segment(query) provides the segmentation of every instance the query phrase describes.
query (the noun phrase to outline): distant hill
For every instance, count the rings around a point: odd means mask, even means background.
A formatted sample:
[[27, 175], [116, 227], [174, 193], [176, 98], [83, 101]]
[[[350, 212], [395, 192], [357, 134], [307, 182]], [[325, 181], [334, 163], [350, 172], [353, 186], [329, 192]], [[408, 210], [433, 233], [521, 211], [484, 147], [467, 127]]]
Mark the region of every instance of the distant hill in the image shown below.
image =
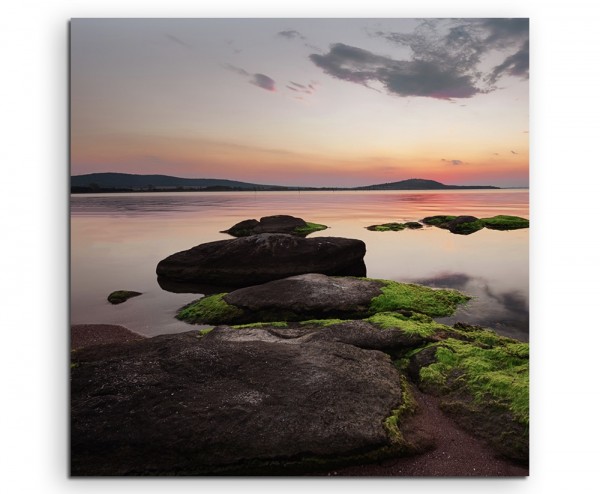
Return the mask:
[[410, 179], [401, 181], [353, 188], [353, 190], [432, 190], [465, 189], [499, 189], [499, 187], [491, 186], [468, 186], [446, 185], [436, 181], [423, 179]]
[[349, 188], [325, 187], [327, 188], [269, 185], [243, 182], [223, 179], [185, 178], [163, 175], [143, 175], [119, 173], [94, 173], [83, 175], [71, 176], [71, 193], [103, 192], [158, 191], [182, 191], [186, 190], [205, 191], [255, 191], [300, 190], [438, 190], [461, 189], [499, 189], [499, 187], [489, 186], [469, 186], [447, 185], [432, 180], [418, 179], [410, 179], [396, 182]]
[[201, 178], [197, 179], [183, 178], [164, 175], [142, 175], [119, 173], [94, 173], [83, 175], [71, 176], [71, 188], [73, 192], [103, 191], [110, 190], [166, 190], [189, 189], [198, 190], [202, 189], [217, 190], [287, 190], [287, 187], [250, 183], [221, 179], [209, 179]]

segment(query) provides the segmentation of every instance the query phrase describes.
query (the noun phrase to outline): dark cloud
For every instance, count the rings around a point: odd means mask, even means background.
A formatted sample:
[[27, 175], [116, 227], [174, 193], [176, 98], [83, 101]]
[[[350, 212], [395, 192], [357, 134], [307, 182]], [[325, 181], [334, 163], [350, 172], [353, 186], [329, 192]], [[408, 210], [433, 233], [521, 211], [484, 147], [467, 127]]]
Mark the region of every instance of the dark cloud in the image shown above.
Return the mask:
[[257, 73], [252, 76], [250, 83], [255, 85], [268, 91], [274, 92], [276, 90], [275, 85], [275, 81], [271, 78], [263, 74]]
[[[421, 96], [442, 99], [469, 98], [479, 93], [486, 93], [496, 89], [495, 83], [504, 76], [528, 78], [529, 62], [529, 19], [428, 19], [420, 22], [413, 32], [407, 33], [377, 31], [371, 35], [383, 38], [395, 44], [411, 48], [411, 57], [406, 60], [399, 60], [375, 54], [363, 49], [339, 43], [332, 44], [328, 53], [309, 55], [312, 61], [332, 77], [367, 86], [373, 82], [382, 84], [389, 93], [400, 96]], [[486, 73], [481, 67], [482, 59], [492, 51], [499, 51], [506, 55], [504, 60]]]
[[441, 161], [445, 162], [452, 165], [461, 165], [466, 163], [461, 160], [455, 159], [449, 160], [445, 159], [441, 159]]
[[504, 60], [501, 64], [497, 65], [489, 76], [489, 81], [493, 84], [503, 75], [509, 75], [524, 78], [529, 78], [529, 43], [527, 40], [518, 51]]
[[311, 84], [306, 85], [302, 84], [292, 81], [290, 81], [290, 84], [285, 86], [289, 89], [293, 91], [308, 94], [313, 94], [316, 90], [314, 86]]
[[299, 32], [295, 30], [285, 30], [277, 33], [277, 36], [283, 37], [287, 39], [300, 39], [305, 40], [306, 38]]
[[229, 64], [225, 64], [224, 67], [238, 74], [247, 78], [249, 83], [266, 90], [272, 92], [276, 92], [276, 83], [273, 79], [266, 75], [259, 73], [252, 74], [242, 68]]
[[511, 149], [511, 153], [515, 155], [519, 154], [518, 153], [512, 150]]
[[474, 86], [470, 76], [462, 74], [451, 67], [444, 67], [434, 62], [421, 60], [401, 61], [374, 54], [366, 50], [341, 43], [331, 45], [329, 53], [324, 55], [312, 54], [309, 58], [326, 73], [336, 78], [368, 86], [369, 82], [379, 82], [386, 88], [389, 93], [401, 96], [423, 96], [441, 99], [460, 98], [468, 98], [481, 91]]

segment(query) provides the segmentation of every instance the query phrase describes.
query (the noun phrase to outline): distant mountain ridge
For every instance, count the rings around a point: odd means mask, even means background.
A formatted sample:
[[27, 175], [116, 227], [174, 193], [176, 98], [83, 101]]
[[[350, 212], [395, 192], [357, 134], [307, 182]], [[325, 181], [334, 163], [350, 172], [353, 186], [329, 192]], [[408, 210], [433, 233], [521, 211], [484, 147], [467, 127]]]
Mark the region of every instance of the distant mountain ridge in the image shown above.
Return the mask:
[[388, 183], [356, 187], [302, 187], [258, 184], [224, 179], [200, 178], [184, 178], [165, 175], [141, 175], [111, 172], [109, 173], [96, 173], [71, 176], [71, 192], [91, 192], [173, 190], [313, 190], [325, 189], [330, 190], [437, 190], [460, 189], [499, 189], [499, 187], [491, 186], [472, 186], [446, 185], [436, 181], [416, 178]]
[[372, 185], [367, 186], [355, 187], [354, 190], [415, 190], [466, 189], [499, 189], [499, 187], [491, 186], [481, 186], [477, 185], [473, 186], [446, 185], [436, 181], [416, 178], [414, 179], [409, 179], [396, 182]]

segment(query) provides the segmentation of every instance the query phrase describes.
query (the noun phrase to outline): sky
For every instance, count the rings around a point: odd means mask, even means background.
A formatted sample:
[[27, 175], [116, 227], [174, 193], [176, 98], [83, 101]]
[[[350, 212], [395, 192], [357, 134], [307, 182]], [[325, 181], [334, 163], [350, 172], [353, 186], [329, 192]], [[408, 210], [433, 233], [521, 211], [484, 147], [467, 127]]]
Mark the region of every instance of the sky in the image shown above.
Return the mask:
[[529, 23], [527, 19], [73, 19], [70, 25], [71, 175], [101, 172], [160, 174], [193, 178], [221, 178], [265, 184], [350, 187], [421, 178], [459, 185], [529, 186]]

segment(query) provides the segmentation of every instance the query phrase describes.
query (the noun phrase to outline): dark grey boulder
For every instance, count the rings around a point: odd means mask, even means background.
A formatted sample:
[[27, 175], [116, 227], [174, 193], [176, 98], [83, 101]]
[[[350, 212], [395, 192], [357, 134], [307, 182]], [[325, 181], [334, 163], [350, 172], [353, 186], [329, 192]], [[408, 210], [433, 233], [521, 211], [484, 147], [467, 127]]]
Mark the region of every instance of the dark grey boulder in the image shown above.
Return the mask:
[[223, 296], [224, 301], [243, 310], [255, 312], [272, 311], [288, 311], [300, 315], [305, 319], [312, 317], [328, 318], [336, 315], [361, 314], [367, 313], [372, 299], [381, 294], [383, 283], [375, 280], [365, 280], [353, 278], [331, 277], [321, 274], [310, 273], [269, 282], [261, 285], [238, 289]]
[[75, 476], [277, 474], [306, 473], [334, 466], [375, 461], [392, 456], [418, 453], [431, 446], [431, 441], [410, 425], [411, 415], [403, 415], [410, 407], [405, 406], [408, 390], [386, 354], [372, 350], [363, 350], [343, 343], [311, 341], [260, 331], [253, 332], [217, 327], [202, 338], [195, 332], [166, 335], [126, 344], [90, 347], [73, 354], [71, 390], [71, 474]]
[[233, 236], [238, 237], [246, 236], [263, 233], [274, 233], [295, 234], [298, 229], [306, 228], [307, 224], [303, 219], [287, 215], [275, 215], [261, 218], [260, 221], [253, 219], [245, 220], [236, 224], [222, 233], [227, 233]]
[[163, 279], [180, 282], [234, 286], [246, 286], [306, 273], [318, 273], [345, 276], [366, 276], [366, 268], [363, 259], [367, 248], [361, 240], [334, 237], [305, 238], [284, 234], [261, 234], [229, 240], [224, 240], [202, 244], [185, 251], [174, 254], [159, 262], [156, 270], [159, 280]]

